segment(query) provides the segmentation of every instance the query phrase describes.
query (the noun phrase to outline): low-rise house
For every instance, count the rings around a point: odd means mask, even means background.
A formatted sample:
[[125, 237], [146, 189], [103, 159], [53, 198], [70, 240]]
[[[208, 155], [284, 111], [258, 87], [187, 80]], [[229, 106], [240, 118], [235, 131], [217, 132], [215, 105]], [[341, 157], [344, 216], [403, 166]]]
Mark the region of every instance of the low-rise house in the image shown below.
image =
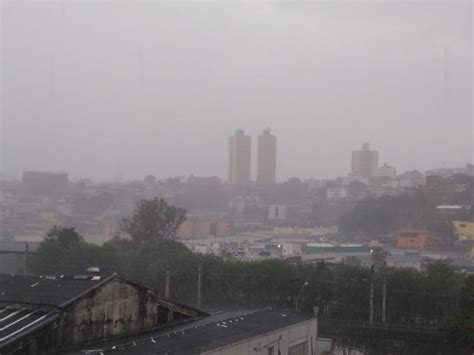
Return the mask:
[[453, 227], [454, 233], [459, 239], [460, 240], [467, 240], [474, 241], [474, 222], [464, 221], [453, 221]]
[[397, 238], [396, 247], [404, 249], [425, 249], [429, 244], [433, 238], [431, 231], [420, 229], [402, 229], [396, 232]]

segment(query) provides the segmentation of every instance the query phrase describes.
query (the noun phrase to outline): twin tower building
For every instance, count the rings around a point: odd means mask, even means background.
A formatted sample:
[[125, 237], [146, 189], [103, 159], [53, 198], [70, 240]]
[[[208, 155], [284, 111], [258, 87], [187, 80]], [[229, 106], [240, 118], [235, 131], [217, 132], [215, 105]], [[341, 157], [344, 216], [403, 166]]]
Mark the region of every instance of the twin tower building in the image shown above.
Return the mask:
[[[229, 157], [228, 182], [237, 186], [245, 186], [250, 184], [251, 180], [251, 137], [244, 134], [244, 130], [237, 130], [234, 135], [229, 138]], [[256, 181], [258, 186], [264, 188], [272, 187], [276, 181], [276, 136], [272, 135], [270, 129], [265, 129], [262, 134], [258, 136], [257, 155], [257, 172]]]

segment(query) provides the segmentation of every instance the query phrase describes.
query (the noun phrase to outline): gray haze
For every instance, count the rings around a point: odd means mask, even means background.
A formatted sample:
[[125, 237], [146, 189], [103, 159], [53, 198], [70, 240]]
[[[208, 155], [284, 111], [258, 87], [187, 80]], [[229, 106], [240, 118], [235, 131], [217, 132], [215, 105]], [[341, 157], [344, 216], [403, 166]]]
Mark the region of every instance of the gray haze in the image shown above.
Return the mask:
[[293, 176], [331, 177], [348, 174], [350, 167], [350, 152], [366, 140], [380, 152], [380, 159], [402, 170], [457, 166], [473, 161], [472, 100], [472, 2], [373, 2], [253, 3], [248, 2], [140, 3], [130, 2], [2, 2], [2, 143], [3, 171], [18, 175], [23, 169], [66, 170], [74, 177], [91, 177], [96, 179], [139, 178], [150, 173], [159, 177], [197, 175], [227, 175], [227, 139], [235, 129], [243, 129], [254, 137], [268, 125], [278, 137], [278, 180]]

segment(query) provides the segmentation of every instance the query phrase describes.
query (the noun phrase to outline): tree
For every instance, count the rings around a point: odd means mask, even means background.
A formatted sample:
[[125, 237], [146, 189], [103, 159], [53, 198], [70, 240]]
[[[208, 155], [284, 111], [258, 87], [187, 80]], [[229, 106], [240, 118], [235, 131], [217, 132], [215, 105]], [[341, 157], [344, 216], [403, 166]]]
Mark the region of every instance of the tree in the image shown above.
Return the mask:
[[141, 242], [161, 241], [171, 239], [175, 236], [180, 225], [185, 221], [186, 215], [186, 210], [171, 206], [163, 199], [154, 198], [150, 200], [142, 200], [138, 202], [131, 218], [124, 219], [123, 226], [124, 231], [129, 233], [133, 241], [143, 243]]
[[70, 248], [74, 244], [84, 241], [84, 238], [76, 231], [74, 227], [70, 228], [66, 228], [59, 226], [55, 225], [50, 229], [46, 235], [45, 240], [46, 243], [57, 243], [61, 247], [66, 248]]
[[466, 277], [464, 285], [460, 293], [460, 302], [456, 311], [447, 326], [448, 337], [451, 341], [453, 343], [460, 347], [465, 347], [469, 349], [474, 349], [474, 276], [470, 276]]
[[98, 259], [99, 247], [95, 245], [85, 242], [83, 237], [73, 228], [67, 228], [55, 226], [50, 229], [41, 243], [36, 253], [32, 256], [29, 271], [40, 274], [51, 274], [64, 273], [71, 274], [84, 272], [87, 267], [91, 266], [95, 266]]

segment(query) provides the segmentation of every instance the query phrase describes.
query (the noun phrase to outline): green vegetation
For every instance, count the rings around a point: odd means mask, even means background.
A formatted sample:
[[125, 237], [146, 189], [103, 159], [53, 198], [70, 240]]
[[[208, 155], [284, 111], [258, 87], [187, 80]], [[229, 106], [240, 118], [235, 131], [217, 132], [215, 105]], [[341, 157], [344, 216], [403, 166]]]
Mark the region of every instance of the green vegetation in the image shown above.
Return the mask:
[[426, 227], [430, 222], [430, 218], [434, 213], [435, 203], [422, 193], [414, 195], [390, 196], [386, 196], [378, 198], [368, 198], [357, 203], [354, 208], [344, 215], [341, 219], [339, 223], [341, 230], [347, 236], [362, 235], [373, 237], [379, 234], [387, 234], [392, 232], [399, 228], [408, 227]]
[[[369, 295], [371, 271], [354, 263], [329, 265], [322, 262], [315, 264], [294, 264], [279, 260], [269, 260], [254, 262], [244, 262], [194, 254], [181, 244], [166, 238], [155, 238], [153, 234], [147, 232], [142, 236], [135, 234], [133, 240], [113, 239], [100, 247], [89, 244], [73, 229], [55, 227], [49, 233], [31, 262], [30, 272], [45, 274], [82, 273], [89, 266], [99, 266], [104, 272], [117, 272], [122, 276], [157, 289], [164, 293], [166, 270], [170, 272], [170, 298], [184, 303], [196, 304], [199, 263], [202, 267], [202, 306], [213, 308], [253, 308], [271, 305], [279, 307], [291, 307], [292, 279], [296, 296], [305, 281], [310, 282], [301, 294], [300, 309], [311, 313], [314, 306], [318, 306], [322, 316], [367, 321], [369, 312]], [[424, 271], [407, 268], [393, 268], [384, 266], [382, 255], [377, 249], [374, 253], [375, 271], [373, 275], [375, 302], [375, 320], [380, 322], [382, 309], [382, 282], [385, 274], [387, 294], [387, 321], [417, 323], [445, 326], [453, 342], [465, 345], [473, 344], [472, 332], [474, 308], [474, 279], [454, 272], [448, 264], [438, 261], [427, 263]], [[135, 224], [134, 233], [139, 233], [142, 227]], [[138, 208], [133, 215], [140, 214], [142, 210]], [[132, 218], [137, 224], [140, 218]], [[156, 230], [161, 230], [162, 226], [158, 225]]]
[[133, 241], [138, 242], [147, 242], [167, 240], [175, 236], [180, 224], [184, 222], [186, 214], [186, 210], [171, 206], [163, 199], [155, 198], [151, 200], [143, 200], [139, 201], [133, 213], [132, 217], [125, 220], [123, 226], [124, 230], [129, 233]]
[[428, 229], [432, 231], [434, 235], [442, 238], [443, 242], [448, 243], [453, 243], [453, 238], [452, 225], [450, 220], [440, 218], [436, 213], [436, 209], [437, 201], [421, 191], [414, 194], [406, 194], [399, 196], [385, 196], [377, 198], [370, 198], [357, 202], [355, 206], [341, 217], [339, 221], [339, 226], [342, 233], [347, 237], [355, 237], [360, 236], [366, 239], [370, 239], [380, 235], [390, 234], [401, 228], [419, 228]]
[[460, 300], [456, 310], [450, 319], [446, 327], [449, 339], [460, 348], [465, 347], [474, 349], [474, 276], [472, 275], [465, 279], [464, 285], [460, 293]]
[[474, 178], [466, 175], [455, 175], [450, 178], [431, 181], [426, 185], [397, 196], [384, 196], [376, 198], [372, 197], [359, 201], [339, 218], [338, 223], [340, 230], [346, 237], [371, 239], [378, 235], [390, 234], [401, 228], [421, 228], [428, 229], [445, 244], [452, 244], [454, 240], [452, 228], [452, 220], [458, 218], [471, 220], [474, 216], [472, 209], [468, 209], [464, 216], [442, 216], [436, 213], [436, 206], [449, 204], [466, 205], [471, 205], [474, 194]]
[[100, 258], [101, 248], [92, 244], [85, 242], [82, 236], [78, 234], [74, 228], [65, 228], [54, 226], [47, 234], [44, 240], [41, 244], [36, 254], [31, 261], [30, 269], [36, 273], [41, 274], [49, 273], [51, 274], [72, 273], [79, 269], [84, 270]]
[[[310, 282], [301, 296], [301, 309], [311, 311], [313, 306], [318, 306], [324, 316], [352, 319], [366, 320], [368, 316], [370, 275], [370, 269], [350, 264], [329, 265], [324, 263], [315, 264], [291, 264], [281, 260], [270, 260], [255, 262], [228, 261], [212, 256], [199, 256], [192, 253], [180, 243], [171, 240], [138, 243], [132, 240], [115, 239], [99, 247], [80, 241], [69, 241], [64, 245], [60, 239], [45, 240], [32, 260], [30, 271], [43, 274], [74, 273], [83, 273], [88, 266], [99, 266], [103, 271], [116, 272], [125, 277], [164, 291], [166, 269], [171, 273], [171, 298], [185, 303], [196, 304], [198, 265], [202, 264], [202, 285], [203, 305], [211, 307], [257, 307], [271, 305], [287, 308], [291, 303], [291, 280], [299, 279], [294, 288], [298, 290], [304, 281]], [[414, 269], [388, 268], [377, 267], [374, 274], [375, 304], [376, 319], [381, 319], [382, 276], [385, 269], [387, 283], [387, 317], [389, 321], [412, 322], [441, 325], [454, 315], [467, 291], [463, 291], [464, 277], [454, 272], [447, 264], [438, 261], [429, 263], [425, 271], [421, 272]]]

